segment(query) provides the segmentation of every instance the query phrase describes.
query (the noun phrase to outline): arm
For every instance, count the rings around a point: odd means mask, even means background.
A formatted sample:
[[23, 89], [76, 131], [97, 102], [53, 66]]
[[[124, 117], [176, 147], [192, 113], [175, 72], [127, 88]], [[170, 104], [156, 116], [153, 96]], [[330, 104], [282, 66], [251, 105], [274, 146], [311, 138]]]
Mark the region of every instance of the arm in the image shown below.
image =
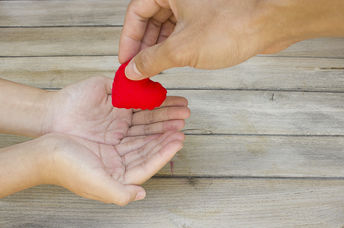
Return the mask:
[[0, 198], [30, 187], [41, 184], [42, 182], [42, 178], [41, 174], [45, 172], [41, 168], [45, 161], [48, 153], [47, 152], [38, 140], [34, 141], [30, 141], [20, 144], [15, 145], [10, 147], [0, 149]]
[[137, 80], [153, 76], [166, 69], [174, 67], [187, 66], [206, 69], [224, 68], [238, 64], [259, 53], [274, 53], [284, 49], [296, 42], [307, 39], [321, 37], [339, 37], [344, 36], [344, 0], [248, 0], [244, 1], [230, 0], [145, 0], [132, 0], [128, 8], [120, 41], [119, 60], [123, 63], [133, 58], [126, 69], [126, 74], [130, 79]]
[[42, 135], [47, 127], [48, 117], [47, 113], [48, 109], [48, 95], [50, 92], [35, 88], [11, 82], [6, 80], [0, 79], [0, 102], [1, 106], [0, 113], [0, 132], [3, 133], [14, 134], [34, 137]]

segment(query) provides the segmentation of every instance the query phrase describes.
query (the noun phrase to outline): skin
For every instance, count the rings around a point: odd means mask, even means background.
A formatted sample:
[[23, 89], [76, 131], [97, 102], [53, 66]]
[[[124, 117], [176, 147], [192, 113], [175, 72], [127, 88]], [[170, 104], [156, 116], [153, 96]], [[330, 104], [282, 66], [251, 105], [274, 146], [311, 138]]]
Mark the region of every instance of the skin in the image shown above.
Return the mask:
[[179, 132], [171, 131], [162, 134], [147, 136], [126, 137], [116, 145], [101, 144], [77, 137], [60, 134], [49, 134], [27, 142], [6, 148], [0, 149], [0, 197], [4, 197], [24, 189], [41, 184], [52, 184], [62, 186], [83, 197], [108, 203], [112, 203], [123, 206], [132, 201], [143, 199], [146, 194], [144, 189], [139, 186], [151, 177], [169, 161], [182, 146], [184, 135]]
[[232, 0], [132, 0], [128, 7], [120, 40], [119, 57], [120, 62], [123, 63], [133, 58], [126, 69], [126, 74], [129, 79], [137, 80], [153, 76], [166, 69], [174, 67], [189, 66], [204, 69], [214, 69], [228, 67], [238, 64], [257, 54], [268, 54], [278, 52], [299, 41], [319, 37], [339, 37], [344, 36], [344, 2], [340, 0], [250, 0], [241, 1]]
[[147, 110], [118, 109], [113, 107], [111, 103], [111, 95], [112, 79], [104, 77], [94, 77], [87, 80], [69, 86], [59, 91], [50, 92], [0, 79], [0, 102], [2, 105], [0, 112], [0, 132], [10, 134], [22, 135], [31, 137], [35, 137], [54, 132], [62, 133], [80, 137], [96, 142], [115, 145], [126, 136], [138, 136], [162, 133], [171, 130], [181, 130], [185, 125], [184, 119], [189, 117], [190, 111], [187, 107], [188, 101], [182, 97], [168, 97], [160, 108], [151, 111]]
[[160, 107], [154, 110], [143, 110], [121, 109], [114, 108], [111, 103], [111, 92], [112, 80], [104, 77], [94, 77], [67, 87], [59, 91], [49, 92], [4, 80], [0, 80], [0, 101], [2, 105], [0, 112], [0, 133], [23, 135], [38, 138], [24, 143], [0, 149], [0, 198], [18, 191], [40, 184], [53, 184], [62, 186], [83, 197], [121, 205], [125, 205], [132, 201], [143, 199], [146, 193], [143, 188], [139, 186], [160, 170], [182, 147], [184, 135], [178, 131], [184, 127], [184, 119], [189, 117], [190, 111], [187, 107], [187, 100], [182, 97], [168, 97]]

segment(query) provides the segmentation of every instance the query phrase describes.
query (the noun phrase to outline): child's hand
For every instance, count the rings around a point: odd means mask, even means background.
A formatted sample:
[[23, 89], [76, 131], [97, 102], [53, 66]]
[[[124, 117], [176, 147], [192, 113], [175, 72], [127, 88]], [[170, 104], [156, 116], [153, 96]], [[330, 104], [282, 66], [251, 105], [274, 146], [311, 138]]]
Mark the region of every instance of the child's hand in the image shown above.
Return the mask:
[[126, 137], [119, 143], [114, 146], [92, 142], [81, 138], [62, 135], [52, 135], [44, 136], [45, 140], [55, 148], [51, 153], [51, 159], [47, 164], [48, 170], [45, 177], [46, 183], [60, 185], [84, 197], [102, 201], [108, 203], [114, 203], [123, 206], [134, 200], [139, 200], [145, 198], [145, 192], [143, 188], [137, 185], [142, 184], [152, 176], [168, 162], [182, 146], [184, 135], [179, 132], [168, 132], [158, 135], [131, 137]]
[[112, 79], [104, 77], [94, 77], [67, 87], [57, 92], [48, 93], [48, 108], [47, 117], [44, 126], [43, 133], [58, 132], [81, 137], [89, 140], [112, 145], [118, 144], [123, 137], [132, 136], [148, 135], [166, 132], [168, 130], [181, 130], [184, 126], [184, 119], [189, 117], [190, 112], [187, 106], [187, 99], [180, 97], [168, 97], [159, 109], [142, 111], [137, 111], [129, 109], [118, 109], [113, 107], [111, 103], [111, 93]]
[[62, 186], [83, 197], [120, 205], [125, 205], [132, 201], [145, 198], [145, 190], [139, 185], [143, 183], [157, 172], [174, 156], [176, 152], [182, 148], [184, 137], [182, 133], [174, 131], [170, 131], [163, 134], [144, 136], [126, 137], [120, 142], [113, 146], [94, 142], [74, 136], [70, 136], [62, 134], [49, 134], [27, 142], [6, 148], [0, 149], [0, 197], [6, 196], [18, 191], [40, 184], [53, 184]]

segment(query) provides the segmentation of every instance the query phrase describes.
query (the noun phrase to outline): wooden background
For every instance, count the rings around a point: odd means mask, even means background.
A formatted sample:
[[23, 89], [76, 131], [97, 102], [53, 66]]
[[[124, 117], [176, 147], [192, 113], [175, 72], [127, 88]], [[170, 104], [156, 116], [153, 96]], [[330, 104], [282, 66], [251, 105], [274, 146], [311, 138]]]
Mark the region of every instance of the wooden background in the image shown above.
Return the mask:
[[[160, 227], [168, 228], [229, 227], [344, 227], [344, 38], [324, 38], [301, 42], [276, 55], [254, 57], [241, 65], [226, 69], [211, 71], [197, 70], [186, 68], [168, 70], [155, 78], [169, 88], [168, 94], [185, 96], [189, 99], [192, 116], [188, 121], [185, 131], [187, 135], [185, 147], [174, 159], [174, 172], [167, 166], [145, 185], [148, 192], [147, 199], [122, 208], [81, 198], [61, 188], [52, 186], [41, 186], [29, 189], [0, 200], [0, 227]], [[101, 75], [112, 77], [117, 67], [118, 40], [128, 0], [48, 0], [44, 1], [10, 0], [0, 0], [0, 77], [10, 80], [46, 89], [57, 89], [92, 76]], [[0, 146], [4, 147], [27, 140], [26, 138], [0, 134]]]

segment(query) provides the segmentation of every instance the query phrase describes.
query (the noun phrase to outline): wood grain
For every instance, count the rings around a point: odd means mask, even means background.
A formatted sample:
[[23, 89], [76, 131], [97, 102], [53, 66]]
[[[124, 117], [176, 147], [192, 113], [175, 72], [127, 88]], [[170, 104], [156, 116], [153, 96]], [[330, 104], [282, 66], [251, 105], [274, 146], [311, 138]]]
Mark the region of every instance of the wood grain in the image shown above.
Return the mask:
[[0, 56], [60, 56], [64, 55], [68, 56], [75, 55], [114, 55], [118, 53], [118, 45], [120, 32], [121, 28], [119, 27], [50, 27], [46, 28], [0, 28]]
[[21, 192], [7, 198], [0, 200], [0, 226], [4, 228], [15, 227], [111, 227], [188, 228], [197, 227], [201, 228], [216, 227], [222, 228], [233, 227], [341, 227], [344, 223], [344, 180], [273, 180], [251, 179], [193, 179], [154, 179], [145, 184], [148, 194], [146, 200], [134, 203], [124, 208], [112, 205], [108, 205], [80, 198], [71, 193], [56, 187], [38, 187]]
[[[161, 176], [233, 176], [240, 177], [242, 176], [265, 177], [344, 177], [344, 137], [304, 137], [282, 136], [234, 136], [218, 135], [214, 136], [204, 135], [188, 135], [184, 144], [184, 148], [173, 158], [173, 169], [172, 171], [169, 163], [157, 174]], [[4, 135], [0, 135], [0, 147], [12, 145], [27, 140], [27, 138], [15, 136]]]
[[186, 126], [186, 132], [196, 134], [271, 134], [294, 135], [344, 135], [344, 93], [320, 93], [310, 92], [306, 93], [298, 92], [250, 91], [198, 90], [177, 90], [175, 91], [169, 91], [168, 95], [177, 95], [187, 97], [192, 114]]
[[[162, 74], [152, 79], [160, 81], [166, 88], [202, 89], [233, 89], [276, 90], [319, 91], [344, 91], [344, 59], [314, 58], [259, 57], [255, 57], [235, 67], [212, 71], [208, 70], [198, 70], [190, 68], [183, 68], [167, 70]], [[113, 78], [115, 70], [119, 67], [117, 57], [113, 56], [78, 56], [76, 57], [42, 57], [0, 58], [0, 77], [6, 79], [42, 88], [60, 88], [72, 83], [94, 76], [102, 75]]]
[[[173, 171], [168, 164], [157, 174], [163, 177], [151, 179], [145, 186], [148, 192], [147, 199], [124, 208], [84, 199], [58, 187], [48, 186], [35, 187], [0, 200], [0, 227], [134, 227], [167, 228], [220, 227], [343, 227], [344, 221], [344, 114], [344, 39], [336, 38], [311, 39], [297, 44], [275, 55], [255, 57], [236, 67], [214, 71], [193, 70], [189, 68], [171, 69], [154, 78], [170, 88], [169, 95], [180, 95], [189, 98], [192, 115], [186, 126], [187, 136], [185, 146], [174, 158]], [[59, 88], [96, 75], [113, 76], [117, 67], [118, 41], [128, 1], [96, 0], [0, 1], [0, 77], [17, 82], [48, 89]], [[0, 148], [29, 140], [24, 137], [0, 135]]]
[[320, 39], [315, 39], [307, 40], [300, 42], [290, 46], [290, 47], [279, 53], [275, 54], [275, 56], [294, 56], [317, 57], [339, 57], [343, 58], [344, 56], [344, 38], [318, 38]]
[[0, 26], [49, 26], [81, 26], [108, 25], [115, 26], [122, 25], [126, 8], [130, 0], [113, 1], [105, 0], [51, 0], [49, 1], [0, 1]]
[[[0, 28], [0, 56], [49, 56], [64, 55], [68, 56], [79, 55], [118, 55], [118, 47], [121, 27], [49, 27], [37, 28], [26, 27], [22, 28]], [[303, 41], [295, 44], [283, 51], [271, 56], [317, 57], [321, 57], [344, 58], [344, 38], [322, 38]]]

